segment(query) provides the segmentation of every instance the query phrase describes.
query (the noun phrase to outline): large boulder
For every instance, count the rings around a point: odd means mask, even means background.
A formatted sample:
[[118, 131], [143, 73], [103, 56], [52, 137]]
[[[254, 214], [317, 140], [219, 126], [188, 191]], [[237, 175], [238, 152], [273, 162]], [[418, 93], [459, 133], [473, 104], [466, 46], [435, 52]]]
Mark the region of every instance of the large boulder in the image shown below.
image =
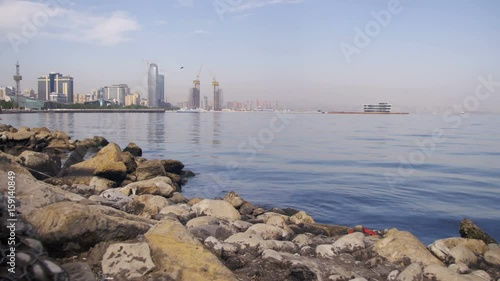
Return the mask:
[[500, 268], [500, 248], [492, 248], [486, 252], [484, 256], [484, 260], [489, 264], [495, 266], [499, 266]]
[[161, 162], [163, 165], [166, 172], [170, 173], [181, 174], [183, 167], [184, 169], [184, 164], [181, 162], [177, 160], [161, 160]]
[[169, 203], [167, 199], [161, 196], [156, 195], [144, 194], [146, 195], [142, 195], [134, 197], [133, 200], [139, 202], [143, 203], [145, 206], [141, 214], [139, 214], [140, 216], [150, 218], [153, 216], [157, 215], [161, 210], [169, 205]]
[[465, 247], [470, 250], [476, 255], [483, 255], [487, 248], [486, 244], [482, 240], [463, 238], [455, 237], [450, 238], [440, 239], [435, 241], [435, 242], [428, 246], [428, 249], [439, 258], [444, 261], [449, 258], [451, 249], [452, 249], [460, 245]]
[[158, 195], [166, 197], [170, 197], [176, 190], [172, 183], [171, 179], [167, 177], [157, 177], [152, 179], [141, 181], [131, 183], [122, 188], [121, 189], [122, 193], [129, 195], [133, 194], [134, 195], [141, 195], [145, 194]]
[[245, 202], [243, 198], [236, 193], [232, 191], [231, 190], [224, 198], [224, 200], [230, 203], [233, 207], [238, 208], [242, 206]]
[[100, 194], [102, 192], [108, 189], [116, 187], [116, 182], [104, 178], [96, 177], [96, 176], [91, 178], [89, 185], [92, 188], [98, 193]]
[[122, 160], [120, 147], [116, 144], [110, 143], [95, 154], [92, 158], [69, 167], [67, 174], [72, 177], [77, 177], [88, 178], [88, 182], [85, 184], [89, 184], [90, 180], [93, 176], [97, 176], [118, 182], [122, 181], [126, 178], [127, 168]]
[[151, 257], [150, 250], [147, 243], [143, 242], [141, 243], [118, 243], [110, 245], [107, 249], [104, 255], [101, 263], [103, 272], [105, 276], [113, 277], [119, 280], [128, 280], [132, 278], [138, 278], [142, 277], [149, 272], [155, 267]]
[[290, 233], [277, 226], [266, 224], [255, 224], [249, 228], [245, 231], [245, 233], [252, 234], [256, 234], [260, 235], [263, 239], [268, 240], [281, 240], [286, 238], [290, 236]]
[[120, 155], [120, 161], [124, 163], [126, 167], [128, 175], [129, 174], [135, 172], [136, 168], [137, 168], [137, 164], [135, 160], [135, 157], [129, 152], [122, 152]]
[[86, 205], [69, 202], [60, 202], [44, 207], [23, 217], [32, 224], [40, 239], [46, 248], [53, 254], [57, 256], [62, 253], [67, 253], [84, 251], [98, 243], [103, 241], [120, 240], [125, 240], [134, 238], [138, 235], [146, 232], [153, 226], [154, 221], [129, 214], [109, 207], [97, 205]]
[[491, 280], [488, 274], [481, 270], [475, 271], [469, 274], [462, 274], [464, 275], [458, 273], [452, 269], [448, 268], [435, 264], [425, 267], [423, 275], [427, 280], [444, 281], [482, 281]]
[[426, 247], [414, 236], [410, 233], [406, 231], [399, 231], [396, 229], [391, 229], [386, 235], [385, 237], [374, 244], [373, 250], [386, 259], [393, 263], [400, 263], [405, 259], [409, 259], [412, 263], [418, 262], [424, 265], [430, 265], [432, 264], [443, 265], [443, 263], [428, 251]]
[[16, 157], [4, 153], [0, 151], [0, 182], [4, 184], [0, 184], [0, 191], [3, 194], [8, 194], [9, 171], [15, 173], [15, 194], [17, 202], [21, 204], [15, 209], [22, 214], [27, 214], [35, 210], [54, 203], [62, 201], [80, 201], [84, 199], [83, 197], [70, 192], [65, 191], [58, 187], [36, 180], [29, 171], [19, 164], [20, 160]]
[[161, 162], [160, 160], [149, 160], [142, 163], [137, 166], [136, 171], [137, 180], [140, 181], [146, 180], [161, 176], [165, 176], [166, 174], [164, 167]]
[[177, 281], [237, 281], [232, 272], [221, 263], [216, 256], [211, 253], [176, 220], [170, 218], [166, 218], [153, 227], [145, 234], [145, 238], [151, 250], [154, 261], [159, 271]]
[[359, 232], [354, 233], [343, 236], [336, 241], [334, 242], [333, 247], [335, 251], [340, 253], [344, 252], [348, 252], [351, 253], [365, 248], [364, 238], [365, 238], [364, 234]]
[[[61, 158], [57, 156], [50, 156], [47, 154], [38, 152], [30, 151], [24, 151], [18, 156], [21, 161], [22, 165], [26, 167], [35, 171], [43, 173], [49, 176], [56, 176], [61, 168]], [[40, 175], [33, 171], [33, 176], [37, 177]], [[40, 180], [46, 177], [39, 177]]]
[[306, 213], [303, 211], [301, 211], [297, 213], [290, 217], [290, 222], [294, 224], [307, 223], [315, 223], [314, 219]]
[[9, 132], [7, 135], [8, 139], [16, 142], [29, 140], [31, 137], [35, 136], [35, 132], [34, 131], [30, 131], [26, 129], [23, 130], [21, 129], [16, 132]]
[[240, 213], [229, 203], [223, 200], [215, 200], [205, 199], [192, 206], [192, 210], [198, 215], [212, 216], [217, 218], [222, 219], [233, 221], [241, 219]]
[[133, 143], [129, 143], [124, 149], [123, 152], [128, 152], [132, 154], [133, 156], [137, 157], [141, 157], [142, 155], [142, 148], [140, 148], [137, 144]]
[[485, 242], [487, 244], [494, 243], [498, 243], [492, 237], [482, 230], [475, 224], [469, 219], [464, 219], [460, 222], [459, 231], [460, 233], [463, 238], [468, 238], [481, 240]]

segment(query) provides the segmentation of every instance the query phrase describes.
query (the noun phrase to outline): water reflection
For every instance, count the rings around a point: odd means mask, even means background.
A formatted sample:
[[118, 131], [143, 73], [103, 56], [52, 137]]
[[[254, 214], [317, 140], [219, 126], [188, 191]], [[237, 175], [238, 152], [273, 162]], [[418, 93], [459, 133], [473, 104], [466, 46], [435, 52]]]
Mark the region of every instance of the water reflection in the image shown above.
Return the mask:
[[212, 138], [212, 143], [214, 147], [216, 147], [223, 143], [220, 137], [221, 131], [221, 118], [222, 114], [217, 112], [214, 112], [212, 115], [213, 120], [212, 125], [212, 133], [213, 131]]
[[165, 141], [166, 143], [165, 134], [166, 134], [165, 129], [163, 114], [159, 113], [149, 114], [148, 115], [147, 133], [148, 137], [148, 143], [152, 144], [154, 150], [165, 150]]
[[200, 133], [200, 122], [201, 114], [191, 114], [191, 124], [190, 141], [195, 144], [200, 144], [200, 138], [201, 140]]

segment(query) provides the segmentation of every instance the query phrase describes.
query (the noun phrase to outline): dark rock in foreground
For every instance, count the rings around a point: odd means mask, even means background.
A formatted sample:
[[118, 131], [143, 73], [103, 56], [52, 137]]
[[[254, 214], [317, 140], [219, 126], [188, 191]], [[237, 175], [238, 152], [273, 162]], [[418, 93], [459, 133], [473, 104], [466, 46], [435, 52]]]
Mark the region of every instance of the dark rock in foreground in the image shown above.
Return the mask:
[[494, 243], [498, 243], [493, 238], [483, 231], [469, 219], [463, 219], [460, 223], [459, 231], [462, 237], [467, 238], [482, 240], [483, 241], [487, 244]]

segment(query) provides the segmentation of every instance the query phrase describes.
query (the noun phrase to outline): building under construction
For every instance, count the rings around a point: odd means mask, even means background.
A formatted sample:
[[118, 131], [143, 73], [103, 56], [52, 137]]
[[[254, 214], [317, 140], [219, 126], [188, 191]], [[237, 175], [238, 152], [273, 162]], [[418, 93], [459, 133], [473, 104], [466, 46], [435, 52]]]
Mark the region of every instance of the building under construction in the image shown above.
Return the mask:
[[200, 79], [199, 79], [201, 71], [203, 66], [201, 66], [199, 72], [197, 73], [197, 77], [193, 82], [193, 86], [190, 90], [188, 100], [188, 108], [193, 109], [201, 108], [200, 107], [200, 101], [201, 96], [200, 85]]
[[214, 76], [212, 83], [213, 89], [213, 110], [216, 111], [222, 111], [223, 105], [223, 98], [222, 89], [220, 89], [218, 80], [217, 82]]

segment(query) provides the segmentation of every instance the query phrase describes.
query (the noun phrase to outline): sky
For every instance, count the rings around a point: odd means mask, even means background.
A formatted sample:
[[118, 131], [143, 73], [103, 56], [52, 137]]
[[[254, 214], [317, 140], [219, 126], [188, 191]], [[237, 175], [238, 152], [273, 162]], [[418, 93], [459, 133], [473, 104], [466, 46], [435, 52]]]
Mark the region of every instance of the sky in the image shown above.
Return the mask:
[[[187, 94], [201, 66], [202, 96], [211, 96], [211, 81], [215, 75], [224, 92], [225, 101], [269, 100], [291, 108], [336, 110], [360, 108], [363, 103], [389, 102], [395, 107], [448, 108], [468, 100], [478, 86], [480, 77], [500, 82], [500, 1], [494, 0], [270, 0], [162, 0], [137, 1], [125, 0], [88, 1], [57, 0], [32, 1], [20, 0], [0, 0], [0, 86], [12, 86], [16, 60], [21, 62], [22, 89], [37, 88], [37, 77], [53, 71], [74, 76], [75, 93], [87, 93], [102, 86], [125, 83], [133, 90], [145, 93], [148, 61], [157, 63], [161, 73], [166, 74], [166, 100], [174, 103], [187, 100]], [[479, 103], [478, 110], [500, 112], [500, 86], [497, 91]]]

